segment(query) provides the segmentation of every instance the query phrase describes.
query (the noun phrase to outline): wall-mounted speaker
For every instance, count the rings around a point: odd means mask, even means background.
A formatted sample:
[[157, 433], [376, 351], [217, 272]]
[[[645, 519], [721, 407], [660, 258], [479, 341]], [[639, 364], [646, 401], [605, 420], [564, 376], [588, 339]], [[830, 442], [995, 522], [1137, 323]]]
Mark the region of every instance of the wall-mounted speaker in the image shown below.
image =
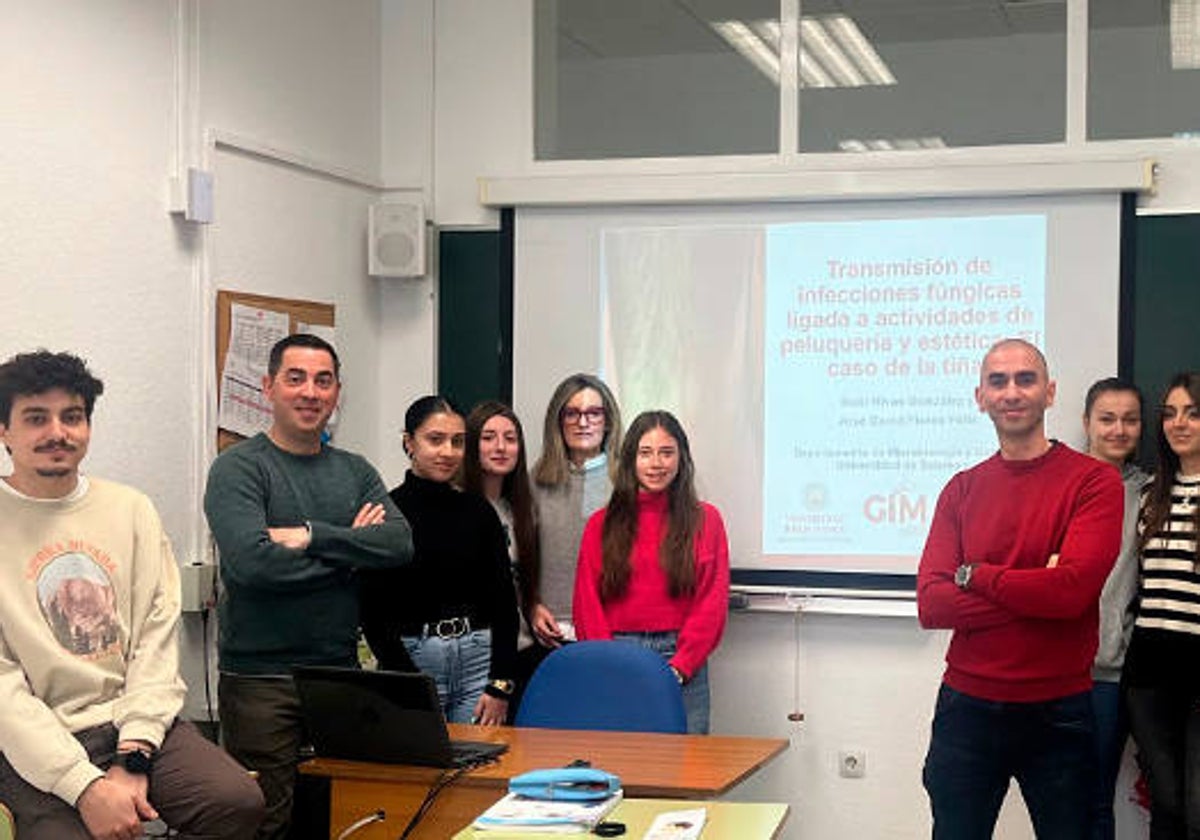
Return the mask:
[[422, 277], [425, 273], [425, 216], [422, 204], [413, 202], [381, 202], [372, 205], [369, 210], [368, 253], [368, 268], [370, 276], [383, 277]]

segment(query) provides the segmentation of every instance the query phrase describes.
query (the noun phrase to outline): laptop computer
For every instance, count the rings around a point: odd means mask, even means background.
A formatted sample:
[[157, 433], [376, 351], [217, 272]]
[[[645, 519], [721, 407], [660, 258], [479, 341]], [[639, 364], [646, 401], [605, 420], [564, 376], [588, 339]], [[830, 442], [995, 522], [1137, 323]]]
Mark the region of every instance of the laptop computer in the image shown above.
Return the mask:
[[449, 768], [469, 766], [494, 758], [508, 749], [506, 744], [471, 741], [454, 741], [450, 739], [433, 679], [425, 673], [406, 673], [317, 666], [298, 666], [293, 671], [302, 711], [317, 757]]

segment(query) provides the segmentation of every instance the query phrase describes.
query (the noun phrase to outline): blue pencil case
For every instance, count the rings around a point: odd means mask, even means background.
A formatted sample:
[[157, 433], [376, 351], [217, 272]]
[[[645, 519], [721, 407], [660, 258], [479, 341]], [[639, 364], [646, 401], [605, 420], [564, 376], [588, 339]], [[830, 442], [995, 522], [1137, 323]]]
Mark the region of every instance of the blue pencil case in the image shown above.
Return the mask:
[[567, 801], [589, 801], [606, 799], [620, 789], [620, 779], [616, 776], [600, 769], [584, 767], [568, 767], [530, 771], [510, 779], [508, 791], [532, 799]]

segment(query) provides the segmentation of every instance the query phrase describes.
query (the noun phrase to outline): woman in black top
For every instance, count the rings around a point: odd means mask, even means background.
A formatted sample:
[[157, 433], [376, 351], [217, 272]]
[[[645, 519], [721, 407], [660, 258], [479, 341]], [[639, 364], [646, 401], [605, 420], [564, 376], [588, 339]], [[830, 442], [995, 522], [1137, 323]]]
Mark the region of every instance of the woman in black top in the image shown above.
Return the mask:
[[404, 447], [412, 463], [403, 483], [389, 493], [413, 529], [414, 562], [400, 569], [363, 574], [363, 632], [382, 669], [404, 669], [406, 653], [417, 666], [434, 677], [447, 720], [495, 725], [504, 723], [513, 682], [517, 627], [517, 613], [505, 537], [499, 519], [487, 501], [477, 495], [461, 492], [452, 485], [463, 460], [465, 437], [464, 419], [444, 397], [426, 396], [411, 404], [405, 415]]
[[476, 405], [466, 419], [466, 455], [463, 462], [461, 485], [465, 491], [480, 495], [488, 501], [497, 514], [505, 531], [518, 606], [518, 629], [515, 680], [516, 690], [508, 710], [508, 721], [513, 722], [524, 690], [537, 666], [550, 650], [535, 642], [529, 623], [529, 613], [539, 587], [540, 560], [537, 522], [531, 484], [527, 473], [524, 436], [521, 423], [510, 407], [498, 401], [488, 400]]

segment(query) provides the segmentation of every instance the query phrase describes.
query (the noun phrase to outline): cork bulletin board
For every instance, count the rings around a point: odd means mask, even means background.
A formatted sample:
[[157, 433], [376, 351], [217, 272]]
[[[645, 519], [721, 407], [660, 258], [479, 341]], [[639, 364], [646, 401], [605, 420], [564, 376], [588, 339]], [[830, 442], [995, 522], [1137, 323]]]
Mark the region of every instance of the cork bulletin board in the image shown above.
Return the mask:
[[[217, 296], [217, 317], [216, 368], [218, 388], [218, 404], [220, 404], [222, 382], [232, 334], [234, 305], [238, 305], [286, 316], [288, 333], [296, 333], [303, 324], [332, 328], [335, 324], [335, 308], [333, 304], [293, 299], [288, 299], [219, 289]], [[217, 428], [218, 452], [243, 439], [242, 435], [224, 428]]]

